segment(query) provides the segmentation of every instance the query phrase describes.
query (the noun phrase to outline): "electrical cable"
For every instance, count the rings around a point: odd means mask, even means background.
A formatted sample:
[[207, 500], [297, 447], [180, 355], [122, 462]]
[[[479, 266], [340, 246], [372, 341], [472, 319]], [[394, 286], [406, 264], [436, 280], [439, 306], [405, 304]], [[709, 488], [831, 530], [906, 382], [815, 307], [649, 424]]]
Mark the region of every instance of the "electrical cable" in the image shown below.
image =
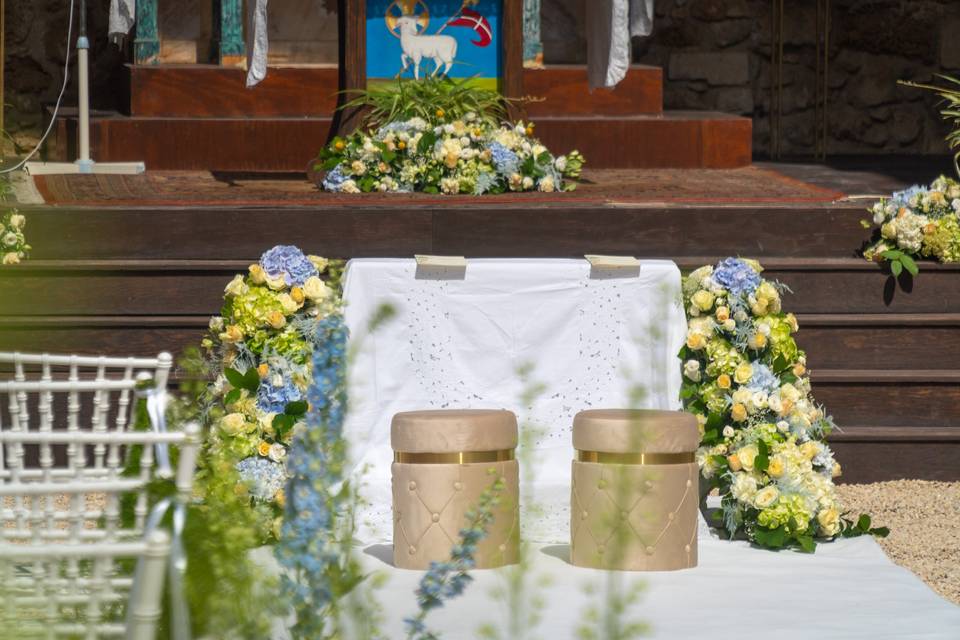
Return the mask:
[[24, 167], [29, 160], [37, 153], [45, 142], [57, 120], [62, 101], [69, 81], [69, 73], [72, 45], [71, 47], [73, 19], [75, 0], [70, 0], [66, 53], [66, 59], [64, 67], [64, 80], [59, 95], [57, 99], [49, 125], [40, 140], [31, 152], [15, 165], [7, 169], [0, 169], [0, 175], [13, 173]]

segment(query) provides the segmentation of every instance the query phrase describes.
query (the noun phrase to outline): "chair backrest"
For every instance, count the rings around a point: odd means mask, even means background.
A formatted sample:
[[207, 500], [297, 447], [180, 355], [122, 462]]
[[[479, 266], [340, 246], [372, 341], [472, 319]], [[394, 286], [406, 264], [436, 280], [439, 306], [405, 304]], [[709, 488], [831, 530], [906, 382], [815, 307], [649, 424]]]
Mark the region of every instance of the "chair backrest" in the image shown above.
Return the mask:
[[[174, 479], [181, 502], [190, 498], [200, 430], [192, 424], [180, 432], [131, 431], [131, 410], [145, 370], [157, 382], [166, 382], [170, 359], [120, 359], [0, 354], [0, 362], [14, 363], [14, 380], [0, 383], [0, 489], [0, 627], [0, 631], [19, 628], [14, 637], [109, 637], [152, 638], [160, 612], [165, 568], [171, 547], [170, 535], [151, 524], [163, 514], [148, 514], [147, 486], [157, 477], [156, 454], [172, 444], [180, 450]], [[56, 367], [67, 367], [66, 380], [58, 380]], [[39, 365], [39, 380], [30, 380], [30, 368]], [[123, 518], [122, 509], [132, 509], [132, 518]], [[133, 578], [134, 559], [141, 565]], [[127, 617], [118, 613], [127, 604]], [[94, 368], [92, 377], [83, 367]]]

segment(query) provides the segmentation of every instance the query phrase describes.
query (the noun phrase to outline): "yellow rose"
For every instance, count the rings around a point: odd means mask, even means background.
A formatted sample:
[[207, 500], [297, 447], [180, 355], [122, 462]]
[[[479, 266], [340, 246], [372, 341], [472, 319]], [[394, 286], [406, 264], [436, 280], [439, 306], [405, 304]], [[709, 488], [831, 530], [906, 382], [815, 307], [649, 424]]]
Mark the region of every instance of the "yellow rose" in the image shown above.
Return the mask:
[[799, 328], [798, 322], [795, 315], [792, 313], [788, 313], [785, 317], [786, 321], [790, 327], [792, 332], [797, 332]]
[[755, 350], [760, 350], [764, 348], [767, 344], [767, 339], [765, 335], [761, 333], [756, 333], [751, 335], [748, 339], [748, 345], [750, 349]]
[[254, 284], [262, 284], [266, 283], [267, 277], [265, 272], [262, 267], [258, 264], [252, 264], [249, 268], [249, 272], [251, 280]]
[[749, 471], [753, 470], [756, 457], [759, 455], [759, 451], [755, 444], [742, 447], [736, 454], [741, 462], [743, 468]]
[[263, 413], [259, 414], [258, 419], [259, 426], [262, 431], [269, 436], [273, 436], [275, 432], [272, 425], [274, 417], [278, 414], [270, 412], [271, 413]]
[[727, 389], [731, 388], [732, 382], [730, 376], [726, 374], [721, 374], [717, 379], [717, 386], [722, 389]]
[[258, 446], [258, 453], [260, 456], [267, 457], [269, 454], [271, 445], [265, 441], [261, 441]]
[[815, 457], [820, 453], [820, 445], [813, 441], [808, 441], [800, 446], [800, 452], [807, 460], [811, 460]]
[[279, 311], [271, 311], [267, 316], [267, 322], [275, 329], [282, 329], [286, 324], [286, 319], [283, 313]]
[[306, 298], [303, 289], [300, 287], [293, 287], [290, 292], [290, 296], [295, 302], [299, 304], [303, 304]]
[[20, 259], [19, 255], [15, 252], [10, 252], [3, 255], [2, 262], [3, 265], [15, 265], [20, 263]]
[[730, 317], [730, 311], [728, 307], [724, 306], [719, 306], [716, 310], [715, 316], [717, 321], [720, 323], [725, 323]]
[[284, 489], [279, 489], [274, 498], [278, 506], [282, 508], [285, 507], [286, 502], [285, 493]]
[[276, 291], [282, 290], [286, 288], [286, 283], [282, 274], [272, 279], [268, 274], [266, 277], [266, 283], [269, 288]]
[[802, 364], [799, 363], [793, 366], [793, 374], [798, 377], [803, 376], [806, 372], [806, 367]]
[[244, 276], [237, 274], [225, 288], [224, 291], [226, 295], [233, 297], [239, 296], [245, 294], [249, 291], [249, 288], [244, 281]]
[[892, 240], [896, 238], [897, 232], [896, 226], [895, 222], [891, 221], [886, 223], [881, 226], [881, 233], [882, 237]]
[[244, 338], [243, 332], [237, 325], [229, 325], [223, 333], [219, 334], [220, 339], [226, 342], [241, 342]]
[[748, 363], [742, 363], [735, 369], [734, 376], [734, 380], [739, 384], [745, 384], [751, 379], [753, 372], [752, 366]]
[[785, 470], [785, 466], [782, 457], [778, 456], [775, 456], [769, 460], [767, 471], [768, 475], [774, 478], [781, 478]]
[[760, 284], [755, 295], [759, 299], [763, 299], [769, 301], [779, 299], [779, 293], [771, 283], [765, 281]]
[[797, 402], [800, 398], [800, 393], [794, 385], [787, 383], [781, 386], [781, 397], [785, 400], [787, 400], [793, 403]]
[[305, 281], [303, 288], [303, 294], [309, 299], [315, 302], [327, 298], [333, 293], [323, 280], [316, 276], [312, 276]]
[[756, 316], [762, 316], [768, 314], [768, 308], [769, 302], [765, 299], [757, 299], [757, 301], [751, 305], [751, 312]]
[[220, 422], [220, 427], [223, 432], [231, 436], [235, 436], [248, 430], [245, 416], [240, 413], [231, 413], [224, 416]]
[[261, 363], [257, 368], [258, 374], [261, 379], [266, 378], [269, 373], [269, 366], [265, 363]]
[[770, 485], [759, 491], [754, 497], [754, 503], [757, 508], [764, 509], [773, 506], [777, 501], [779, 497], [779, 490], [774, 486]]
[[759, 274], [763, 272], [764, 270], [759, 261], [754, 259], [749, 259], [743, 258], [742, 261], [752, 268], [755, 272]]
[[11, 227], [18, 230], [23, 229], [26, 223], [26, 219], [24, 215], [20, 214], [14, 214], [10, 216], [9, 221]]
[[741, 422], [745, 421], [747, 418], [747, 410], [744, 404], [737, 403], [732, 406], [731, 411], [731, 416], [734, 421]]
[[705, 348], [706, 344], [706, 338], [702, 334], [698, 333], [689, 333], [687, 339], [686, 343], [689, 348], [695, 351]]
[[730, 469], [735, 472], [740, 471], [743, 467], [738, 455], [736, 454], [732, 454], [727, 458]]
[[842, 476], [842, 469], [840, 463], [835, 461], [832, 471], [832, 477], [835, 478]]
[[710, 292], [705, 290], [698, 290], [692, 297], [693, 304], [702, 311], [709, 311], [713, 306], [716, 297]]
[[296, 312], [301, 306], [301, 305], [297, 303], [291, 295], [287, 293], [283, 293], [278, 296], [278, 299], [285, 314], [290, 315]]
[[840, 516], [837, 509], [831, 507], [820, 511], [817, 515], [817, 519], [821, 532], [826, 536], [834, 536], [839, 532], [840, 520]]

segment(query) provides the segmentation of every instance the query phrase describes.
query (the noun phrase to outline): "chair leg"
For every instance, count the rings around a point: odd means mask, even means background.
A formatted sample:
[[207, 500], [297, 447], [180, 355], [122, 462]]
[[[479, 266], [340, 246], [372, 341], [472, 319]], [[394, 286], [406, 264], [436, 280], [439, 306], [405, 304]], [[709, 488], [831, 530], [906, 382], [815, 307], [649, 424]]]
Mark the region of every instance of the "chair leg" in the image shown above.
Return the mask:
[[154, 640], [158, 621], [162, 612], [162, 594], [167, 560], [171, 543], [169, 534], [161, 530], [152, 532], [147, 541], [147, 550], [138, 567], [137, 579], [129, 606], [127, 640]]

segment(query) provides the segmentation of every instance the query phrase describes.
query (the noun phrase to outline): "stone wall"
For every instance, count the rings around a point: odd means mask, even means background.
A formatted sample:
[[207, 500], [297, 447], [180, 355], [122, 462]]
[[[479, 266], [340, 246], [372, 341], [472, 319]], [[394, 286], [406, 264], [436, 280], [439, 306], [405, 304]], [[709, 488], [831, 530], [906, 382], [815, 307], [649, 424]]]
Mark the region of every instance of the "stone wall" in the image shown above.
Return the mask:
[[[945, 127], [938, 118], [935, 96], [895, 84], [898, 79], [928, 81], [938, 72], [960, 74], [960, 0], [832, 0], [832, 29], [829, 104], [829, 152], [835, 154], [904, 153], [945, 153]], [[656, 29], [650, 38], [635, 41], [635, 61], [665, 68], [665, 106], [669, 109], [713, 109], [754, 116], [755, 149], [760, 155], [769, 151], [771, 0], [656, 0]], [[35, 138], [42, 124], [43, 106], [54, 102], [62, 80], [68, 3], [64, 0], [6, 0], [6, 127], [23, 145]], [[808, 154], [813, 150], [815, 55], [814, 43], [815, 0], [785, 0], [785, 24], [783, 150], [785, 154]], [[125, 102], [121, 51], [105, 41], [107, 0], [90, 1], [88, 23], [92, 38], [92, 81], [95, 108], [115, 109]], [[542, 0], [544, 55], [548, 63], [585, 62], [584, 13], [588, 0]], [[75, 105], [75, 85], [71, 83], [64, 104]]]
[[[898, 80], [931, 81], [935, 73], [960, 74], [960, 2], [953, 0], [832, 0], [828, 106], [829, 153], [834, 154], [912, 153], [946, 153], [943, 138], [947, 130], [938, 115], [936, 97], [922, 91], [896, 85]], [[771, 28], [772, 0], [656, 0], [655, 31], [650, 38], [634, 41], [634, 61], [664, 67], [666, 109], [705, 109], [726, 111], [754, 117], [754, 150], [762, 156], [770, 148]], [[785, 0], [784, 38], [782, 151], [786, 154], [809, 154], [813, 151], [816, 65], [815, 45], [816, 1]], [[584, 62], [586, 51], [582, 26], [585, 0], [543, 0], [545, 61], [549, 62]]]

